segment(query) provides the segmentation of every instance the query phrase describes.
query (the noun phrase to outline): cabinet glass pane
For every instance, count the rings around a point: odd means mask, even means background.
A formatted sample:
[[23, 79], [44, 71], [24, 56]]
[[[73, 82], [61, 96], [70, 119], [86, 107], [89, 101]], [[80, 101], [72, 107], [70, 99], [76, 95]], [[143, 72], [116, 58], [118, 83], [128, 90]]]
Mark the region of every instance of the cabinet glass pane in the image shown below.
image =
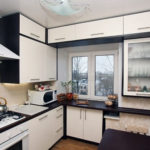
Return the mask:
[[96, 72], [95, 89], [95, 95], [98, 96], [106, 96], [110, 94], [113, 94], [114, 86], [114, 56], [112, 55], [107, 55], [103, 56], [96, 56]]
[[73, 92], [78, 94], [81, 95], [88, 95], [88, 57], [73, 57], [72, 60], [72, 79], [74, 83], [73, 86]]
[[144, 42], [142, 43], [132, 43], [128, 44], [128, 91], [139, 92], [150, 92], [150, 42]]

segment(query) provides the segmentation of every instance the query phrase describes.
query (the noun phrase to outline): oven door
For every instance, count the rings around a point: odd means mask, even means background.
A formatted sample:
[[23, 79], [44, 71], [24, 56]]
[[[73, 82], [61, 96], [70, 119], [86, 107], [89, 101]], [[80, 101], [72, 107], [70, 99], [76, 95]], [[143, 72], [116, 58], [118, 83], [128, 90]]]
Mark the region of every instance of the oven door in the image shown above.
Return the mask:
[[48, 91], [50, 92], [45, 92], [43, 99], [43, 100], [45, 104], [47, 103], [51, 103], [49, 102], [53, 101], [53, 91]]
[[0, 146], [0, 150], [29, 150], [28, 135], [29, 135], [28, 131], [25, 131], [19, 134], [14, 137], [13, 137], [7, 141], [1, 144]]

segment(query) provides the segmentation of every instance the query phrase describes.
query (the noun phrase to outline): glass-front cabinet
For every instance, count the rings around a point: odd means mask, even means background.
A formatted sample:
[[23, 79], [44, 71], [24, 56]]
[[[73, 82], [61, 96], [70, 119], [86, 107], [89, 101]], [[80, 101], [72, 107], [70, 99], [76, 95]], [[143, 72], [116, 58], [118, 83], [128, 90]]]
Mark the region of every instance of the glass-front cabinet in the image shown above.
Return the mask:
[[124, 40], [124, 73], [123, 95], [130, 96], [135, 96], [150, 97], [150, 38], [144, 38], [140, 39]]

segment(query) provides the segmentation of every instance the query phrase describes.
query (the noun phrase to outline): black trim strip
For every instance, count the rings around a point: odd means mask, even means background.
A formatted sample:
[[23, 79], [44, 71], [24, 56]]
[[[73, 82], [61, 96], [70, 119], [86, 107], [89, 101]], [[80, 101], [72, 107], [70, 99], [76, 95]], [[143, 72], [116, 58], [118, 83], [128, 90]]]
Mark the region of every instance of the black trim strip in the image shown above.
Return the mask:
[[37, 40], [26, 35], [20, 33], [19, 35], [23, 36], [27, 38], [38, 42], [49, 46], [49, 45], [44, 42]]

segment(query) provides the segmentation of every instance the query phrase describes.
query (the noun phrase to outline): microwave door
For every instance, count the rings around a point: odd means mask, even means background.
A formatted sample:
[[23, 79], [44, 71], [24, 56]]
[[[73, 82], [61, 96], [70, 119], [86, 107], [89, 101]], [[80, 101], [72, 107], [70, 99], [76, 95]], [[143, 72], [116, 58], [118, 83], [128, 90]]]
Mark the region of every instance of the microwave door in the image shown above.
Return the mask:
[[45, 103], [47, 103], [53, 100], [53, 92], [46, 92], [44, 95], [43, 99]]

